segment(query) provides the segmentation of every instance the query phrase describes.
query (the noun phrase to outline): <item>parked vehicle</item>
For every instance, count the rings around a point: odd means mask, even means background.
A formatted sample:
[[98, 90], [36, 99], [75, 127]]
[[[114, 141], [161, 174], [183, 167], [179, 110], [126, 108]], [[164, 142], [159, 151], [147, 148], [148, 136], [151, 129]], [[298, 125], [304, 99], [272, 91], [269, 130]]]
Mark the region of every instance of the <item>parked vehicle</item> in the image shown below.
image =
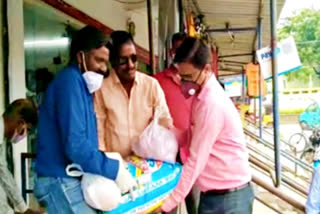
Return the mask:
[[299, 119], [300, 124], [303, 130], [304, 129], [308, 129], [308, 130], [320, 127], [320, 109], [319, 105], [315, 102], [308, 106], [304, 112], [300, 114]]

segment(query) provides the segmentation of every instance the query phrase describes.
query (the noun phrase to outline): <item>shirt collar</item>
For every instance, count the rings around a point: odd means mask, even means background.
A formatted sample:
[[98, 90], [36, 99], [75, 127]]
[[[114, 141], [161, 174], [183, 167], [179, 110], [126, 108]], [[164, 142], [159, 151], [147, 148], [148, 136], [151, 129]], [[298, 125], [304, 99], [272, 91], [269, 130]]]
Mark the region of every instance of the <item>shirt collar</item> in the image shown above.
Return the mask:
[[[115, 71], [116, 70], [112, 70], [110, 73], [110, 77], [114, 83], [118, 84], [121, 83], [121, 82]], [[140, 81], [139, 71], [136, 71], [134, 82], [137, 84], [139, 84], [141, 80]]]
[[178, 85], [180, 85], [180, 79], [177, 75], [177, 68], [173, 65], [171, 65], [164, 73], [165, 77], [166, 75], [167, 77], [172, 79], [174, 83], [175, 82]]
[[206, 99], [207, 95], [210, 91], [211, 88], [215, 88], [217, 83], [217, 82], [216, 78], [214, 74], [211, 75], [211, 76], [205, 84], [198, 95], [197, 94], [197, 98], [201, 100]]

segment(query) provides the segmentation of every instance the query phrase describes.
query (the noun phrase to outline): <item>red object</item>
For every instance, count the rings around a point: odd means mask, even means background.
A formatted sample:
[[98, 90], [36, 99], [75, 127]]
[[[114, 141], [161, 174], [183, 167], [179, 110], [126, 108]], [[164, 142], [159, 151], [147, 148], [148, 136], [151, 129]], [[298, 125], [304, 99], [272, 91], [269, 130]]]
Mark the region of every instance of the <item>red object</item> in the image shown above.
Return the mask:
[[217, 47], [212, 45], [211, 47], [212, 57], [212, 68], [214, 73], [217, 78], [218, 76], [218, 51]]
[[180, 148], [180, 152], [182, 161], [186, 158], [189, 148], [187, 141], [187, 131], [189, 127], [190, 122], [191, 106], [193, 97], [186, 99], [182, 93], [180, 88], [179, 79], [176, 75], [176, 67], [172, 66], [153, 76], [156, 78], [160, 84], [165, 94], [167, 104], [171, 115], [173, 119], [174, 126], [178, 129], [178, 140]]

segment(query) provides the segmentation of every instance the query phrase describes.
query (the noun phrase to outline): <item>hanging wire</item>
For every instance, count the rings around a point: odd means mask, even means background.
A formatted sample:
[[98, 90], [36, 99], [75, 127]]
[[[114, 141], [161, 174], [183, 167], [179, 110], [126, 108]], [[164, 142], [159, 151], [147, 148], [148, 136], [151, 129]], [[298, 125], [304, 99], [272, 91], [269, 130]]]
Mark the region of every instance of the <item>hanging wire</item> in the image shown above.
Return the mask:
[[147, 0], [142, 0], [136, 1], [132, 2], [134, 1], [126, 1], [118, 0], [114, 0], [114, 1], [124, 4], [139, 4], [144, 2]]

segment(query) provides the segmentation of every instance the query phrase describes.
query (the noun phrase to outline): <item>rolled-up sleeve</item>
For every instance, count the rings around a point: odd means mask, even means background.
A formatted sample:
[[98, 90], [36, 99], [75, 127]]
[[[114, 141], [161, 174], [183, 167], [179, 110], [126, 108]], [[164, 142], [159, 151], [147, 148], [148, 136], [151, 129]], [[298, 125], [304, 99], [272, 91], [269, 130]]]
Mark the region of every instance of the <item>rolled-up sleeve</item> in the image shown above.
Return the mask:
[[106, 148], [105, 134], [106, 132], [106, 122], [107, 114], [103, 99], [102, 92], [103, 91], [99, 90], [94, 94], [94, 104], [97, 121], [98, 138], [98, 142], [99, 148], [101, 151], [107, 151]]
[[157, 81], [154, 81], [153, 89], [154, 99], [154, 107], [159, 107], [159, 109], [161, 112], [161, 114], [159, 120], [159, 124], [167, 128], [172, 128], [173, 126], [173, 121], [168, 107], [166, 102], [165, 95], [160, 85]]
[[[224, 116], [220, 106], [214, 106], [214, 107], [206, 105], [200, 102], [199, 102], [193, 106], [192, 120], [194, 123], [192, 134], [190, 149], [190, 155], [183, 167], [182, 173], [179, 181], [177, 186], [173, 192], [165, 202], [162, 207], [165, 212], [169, 212], [174, 208], [180, 203], [182, 202], [189, 192], [199, 176], [204, 169], [207, 164], [210, 155], [211, 149], [217, 138], [221, 132], [223, 127]], [[215, 121], [219, 121], [218, 123]]]

